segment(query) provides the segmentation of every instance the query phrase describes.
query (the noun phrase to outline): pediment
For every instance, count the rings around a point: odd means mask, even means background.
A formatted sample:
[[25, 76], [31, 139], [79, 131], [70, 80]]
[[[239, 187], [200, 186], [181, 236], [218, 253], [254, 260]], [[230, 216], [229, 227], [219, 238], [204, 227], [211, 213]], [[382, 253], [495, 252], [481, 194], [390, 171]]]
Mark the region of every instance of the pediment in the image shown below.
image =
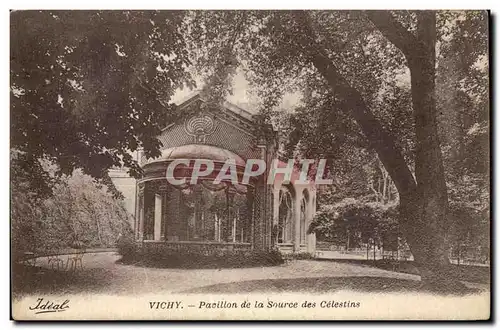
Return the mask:
[[165, 128], [160, 135], [159, 139], [163, 145], [162, 149], [176, 147], [191, 144], [203, 144], [215, 146], [231, 151], [246, 159], [260, 156], [259, 152], [255, 145], [254, 124], [251, 113], [233, 104], [226, 102], [218, 108], [212, 109], [202, 109], [202, 105], [207, 105], [199, 93], [195, 93], [183, 101], [178, 106], [182, 112], [190, 113], [177, 122], [170, 125]]
[[[180, 109], [193, 114], [194, 115], [187, 115], [179, 122], [166, 127], [165, 130], [172, 126], [181, 124], [181, 122], [192, 121], [194, 117], [204, 117], [206, 116], [223, 120], [233, 125], [249, 134], [253, 133], [254, 126], [253, 114], [250, 112], [232, 103], [225, 101], [223, 104], [216, 108], [201, 110], [205, 102], [200, 92], [196, 92], [180, 101], [178, 105]], [[208, 123], [209, 119], [204, 121]]]

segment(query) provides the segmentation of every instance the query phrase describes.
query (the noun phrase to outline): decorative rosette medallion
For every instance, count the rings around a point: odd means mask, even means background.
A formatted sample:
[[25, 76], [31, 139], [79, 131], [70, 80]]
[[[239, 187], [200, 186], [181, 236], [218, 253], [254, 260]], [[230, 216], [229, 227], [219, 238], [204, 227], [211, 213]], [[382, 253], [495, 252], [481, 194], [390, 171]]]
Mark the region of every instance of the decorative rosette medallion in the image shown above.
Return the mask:
[[194, 116], [185, 120], [184, 128], [187, 134], [195, 137], [195, 143], [205, 143], [206, 137], [211, 134], [215, 131], [215, 124], [213, 120], [210, 116], [206, 115], [197, 115], [199, 116]]

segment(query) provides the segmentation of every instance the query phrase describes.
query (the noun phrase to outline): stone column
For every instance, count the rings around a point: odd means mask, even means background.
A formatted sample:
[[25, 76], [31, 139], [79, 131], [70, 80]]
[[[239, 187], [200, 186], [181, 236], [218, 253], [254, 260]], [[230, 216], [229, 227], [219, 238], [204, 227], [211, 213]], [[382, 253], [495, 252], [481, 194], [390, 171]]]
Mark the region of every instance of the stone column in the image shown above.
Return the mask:
[[265, 218], [263, 201], [265, 197], [264, 192], [265, 194], [265, 188], [262, 183], [258, 183], [260, 184], [255, 188], [254, 205], [254, 216], [253, 235], [254, 233], [253, 248], [256, 250], [260, 250], [260, 251], [264, 250], [264, 224]]
[[280, 189], [275, 187], [273, 187], [273, 201], [272, 206], [273, 204], [272, 217], [272, 225], [271, 236], [272, 234], [271, 241], [271, 247], [274, 247], [273, 248], [277, 246], [276, 238], [278, 229], [279, 219], [279, 214], [280, 200], [279, 202]]
[[160, 241], [161, 239], [161, 229], [162, 209], [162, 197], [160, 193], [155, 193], [154, 216], [154, 233], [153, 237], [155, 241]]
[[142, 183], [137, 186], [139, 186], [138, 191], [138, 204], [137, 214], [138, 228], [137, 239], [141, 241], [143, 240], [144, 234], [144, 204], [145, 206], [144, 199], [144, 193], [145, 185], [146, 184]]
[[[306, 221], [306, 230], [308, 230], [311, 223], [314, 217], [315, 211], [315, 193], [313, 192], [311, 193], [310, 194], [310, 198], [307, 206]], [[314, 256], [316, 248], [316, 240], [315, 233], [312, 233], [307, 235], [307, 252], [313, 255]]]
[[[234, 240], [233, 234], [234, 216], [235, 216], [234, 209], [234, 199], [236, 192], [232, 186], [229, 186], [226, 190], [226, 216], [227, 218], [225, 224], [223, 228], [223, 235], [224, 241], [229, 242], [233, 242]], [[232, 237], [231, 241], [228, 237]]]
[[247, 234], [249, 235], [249, 239], [248, 240], [251, 244], [253, 250], [254, 242], [255, 216], [254, 207], [255, 193], [256, 193], [254, 188], [248, 185], [247, 190], [248, 188], [247, 195], [247, 207], [248, 211], [247, 228]]
[[[266, 216], [267, 218], [266, 207], [267, 189], [266, 184], [267, 184], [265, 176], [267, 176], [269, 169], [267, 169], [263, 178], [256, 183], [254, 201], [254, 233], [253, 249], [262, 251], [266, 249], [266, 227]], [[265, 162], [267, 158], [265, 141], [260, 141], [257, 147], [260, 148], [261, 156], [261, 160], [262, 158]]]
[[162, 202], [161, 205], [161, 217], [160, 240], [162, 241], [166, 241], [167, 231], [167, 221], [168, 217], [167, 212], [168, 200], [169, 188], [168, 184], [166, 180], [163, 180], [160, 185], [159, 189], [161, 197]]
[[293, 209], [294, 229], [294, 239], [293, 241], [294, 245], [294, 249], [293, 247], [294, 252], [299, 252], [300, 250], [300, 227], [301, 205], [301, 201], [303, 196], [302, 189], [298, 188], [295, 194]]

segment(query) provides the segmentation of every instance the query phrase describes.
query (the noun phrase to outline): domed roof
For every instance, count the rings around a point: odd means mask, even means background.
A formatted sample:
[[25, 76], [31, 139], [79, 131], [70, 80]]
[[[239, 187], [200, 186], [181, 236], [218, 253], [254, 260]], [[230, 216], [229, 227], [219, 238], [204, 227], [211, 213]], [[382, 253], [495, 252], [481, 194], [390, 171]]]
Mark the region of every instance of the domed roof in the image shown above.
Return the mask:
[[161, 156], [157, 158], [147, 161], [146, 165], [148, 164], [178, 159], [203, 159], [224, 162], [227, 160], [232, 160], [236, 165], [245, 166], [246, 163], [244, 159], [238, 155], [228, 150], [208, 145], [189, 144], [177, 147], [168, 148], [161, 151]]

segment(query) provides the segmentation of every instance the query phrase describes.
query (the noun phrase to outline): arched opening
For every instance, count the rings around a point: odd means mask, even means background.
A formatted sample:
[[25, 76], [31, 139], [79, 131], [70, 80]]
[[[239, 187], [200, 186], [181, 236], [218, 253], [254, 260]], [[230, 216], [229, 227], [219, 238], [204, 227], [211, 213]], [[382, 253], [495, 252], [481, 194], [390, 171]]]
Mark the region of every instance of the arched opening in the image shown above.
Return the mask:
[[302, 198], [301, 202], [300, 215], [300, 244], [305, 246], [306, 242], [306, 202], [305, 198]]
[[279, 192], [279, 205], [278, 222], [278, 226], [276, 242], [279, 244], [289, 244], [293, 243], [293, 201], [292, 194], [290, 190], [287, 186], [282, 186]]

